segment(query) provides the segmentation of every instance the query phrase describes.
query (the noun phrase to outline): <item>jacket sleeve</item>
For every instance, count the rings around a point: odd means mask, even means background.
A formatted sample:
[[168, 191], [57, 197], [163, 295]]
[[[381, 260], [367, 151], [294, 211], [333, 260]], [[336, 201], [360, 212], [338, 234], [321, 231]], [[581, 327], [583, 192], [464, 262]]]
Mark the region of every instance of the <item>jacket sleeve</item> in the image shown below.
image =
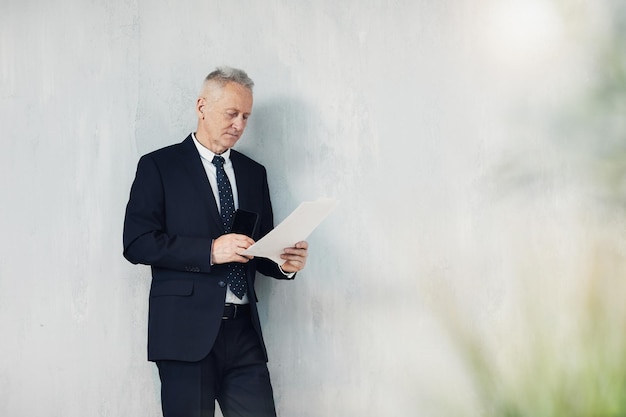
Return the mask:
[[[263, 209], [261, 217], [262, 221], [260, 228], [260, 237], [264, 236], [274, 228], [273, 219], [273, 211], [270, 196], [269, 188], [266, 171], [263, 168], [262, 183], [262, 191]], [[284, 273], [274, 261], [266, 258], [258, 258], [257, 263], [257, 270], [265, 276], [281, 279], [290, 280], [295, 278], [295, 274], [290, 276]]]
[[139, 160], [135, 179], [132, 185], [125, 215], [123, 235], [123, 254], [126, 259], [135, 264], [140, 263], [156, 267], [191, 272], [211, 272], [210, 260], [211, 249], [213, 240], [208, 237], [196, 236], [182, 236], [168, 233], [164, 195], [164, 185], [158, 165], [150, 155], [145, 155]]

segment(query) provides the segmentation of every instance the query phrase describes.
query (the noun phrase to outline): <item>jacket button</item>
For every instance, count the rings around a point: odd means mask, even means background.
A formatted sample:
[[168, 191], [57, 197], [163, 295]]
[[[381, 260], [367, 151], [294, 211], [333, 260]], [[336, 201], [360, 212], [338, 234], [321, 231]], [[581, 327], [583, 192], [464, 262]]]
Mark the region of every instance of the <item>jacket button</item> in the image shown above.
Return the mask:
[[218, 283], [219, 287], [223, 288], [224, 286], [225, 288], [226, 284], [224, 281], [219, 281]]

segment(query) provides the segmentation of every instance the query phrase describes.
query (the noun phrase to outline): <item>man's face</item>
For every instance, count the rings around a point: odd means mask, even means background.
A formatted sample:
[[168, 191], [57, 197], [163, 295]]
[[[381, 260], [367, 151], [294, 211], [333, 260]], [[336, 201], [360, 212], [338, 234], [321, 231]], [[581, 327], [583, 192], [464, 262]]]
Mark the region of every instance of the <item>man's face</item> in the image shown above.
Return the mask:
[[202, 97], [198, 99], [196, 107], [199, 119], [196, 137], [201, 144], [216, 154], [220, 154], [235, 145], [243, 133], [247, 124], [247, 120], [251, 113], [253, 101], [251, 92], [246, 88], [236, 83], [230, 82], [220, 88], [216, 86], [205, 90]]

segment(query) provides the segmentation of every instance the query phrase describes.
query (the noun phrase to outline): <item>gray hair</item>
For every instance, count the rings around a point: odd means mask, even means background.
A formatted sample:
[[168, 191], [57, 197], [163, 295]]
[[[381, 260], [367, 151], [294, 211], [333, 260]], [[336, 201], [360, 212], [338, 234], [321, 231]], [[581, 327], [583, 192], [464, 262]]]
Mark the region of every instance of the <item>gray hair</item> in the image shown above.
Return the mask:
[[226, 66], [222, 66], [217, 68], [206, 77], [204, 82], [203, 89], [206, 88], [207, 83], [211, 82], [215, 82], [221, 87], [230, 82], [236, 83], [246, 88], [252, 92], [254, 84], [252, 80], [243, 70]]

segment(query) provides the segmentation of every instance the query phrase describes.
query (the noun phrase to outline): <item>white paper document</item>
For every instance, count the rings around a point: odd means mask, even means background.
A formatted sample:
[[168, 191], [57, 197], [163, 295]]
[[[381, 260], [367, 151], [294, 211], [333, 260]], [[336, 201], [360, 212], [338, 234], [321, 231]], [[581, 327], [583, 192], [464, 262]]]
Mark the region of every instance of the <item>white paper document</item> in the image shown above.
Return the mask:
[[241, 254], [268, 258], [280, 265], [285, 262], [280, 257], [286, 247], [293, 247], [295, 243], [305, 240], [320, 223], [333, 211], [337, 204], [337, 201], [333, 199], [320, 199], [316, 201], [303, 202], [282, 222], [266, 235], [243, 252]]

